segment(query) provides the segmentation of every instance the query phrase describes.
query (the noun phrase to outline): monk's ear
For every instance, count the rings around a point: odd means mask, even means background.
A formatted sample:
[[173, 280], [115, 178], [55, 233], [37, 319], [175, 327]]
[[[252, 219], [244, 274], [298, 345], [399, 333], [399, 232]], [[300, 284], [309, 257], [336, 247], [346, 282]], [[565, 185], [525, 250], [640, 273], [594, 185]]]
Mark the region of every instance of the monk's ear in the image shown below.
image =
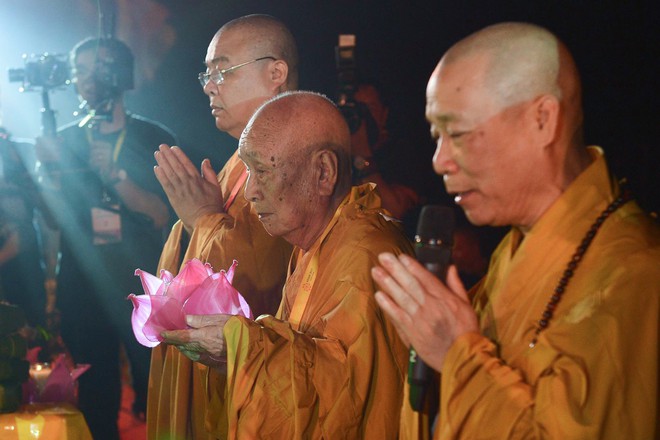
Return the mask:
[[315, 161], [318, 171], [318, 183], [319, 195], [324, 196], [331, 196], [335, 189], [338, 178], [338, 159], [336, 154], [329, 150], [320, 150], [315, 155]]
[[559, 124], [560, 104], [558, 99], [552, 95], [542, 95], [535, 100], [532, 107], [530, 116], [531, 118], [532, 130], [537, 138], [538, 143], [545, 146], [551, 144], [559, 134]]
[[288, 76], [288, 67], [287, 63], [282, 60], [276, 60], [271, 63], [269, 72], [270, 76], [270, 80], [274, 83], [275, 87], [278, 88], [286, 84]]

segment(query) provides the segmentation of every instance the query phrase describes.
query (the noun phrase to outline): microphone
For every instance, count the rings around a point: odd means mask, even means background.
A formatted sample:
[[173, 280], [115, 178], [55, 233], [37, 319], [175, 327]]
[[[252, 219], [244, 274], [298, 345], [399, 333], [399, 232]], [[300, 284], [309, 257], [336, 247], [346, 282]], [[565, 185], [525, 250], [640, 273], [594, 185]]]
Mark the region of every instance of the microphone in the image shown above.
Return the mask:
[[[454, 212], [452, 208], [436, 205], [427, 205], [422, 208], [415, 237], [415, 252], [417, 260], [428, 270], [445, 283], [447, 270], [451, 261], [451, 254], [455, 224]], [[418, 412], [423, 410], [426, 399], [426, 394], [433, 375], [433, 370], [418, 357], [414, 347], [410, 347], [410, 352], [408, 374], [408, 382], [410, 386], [409, 400], [412, 408]]]

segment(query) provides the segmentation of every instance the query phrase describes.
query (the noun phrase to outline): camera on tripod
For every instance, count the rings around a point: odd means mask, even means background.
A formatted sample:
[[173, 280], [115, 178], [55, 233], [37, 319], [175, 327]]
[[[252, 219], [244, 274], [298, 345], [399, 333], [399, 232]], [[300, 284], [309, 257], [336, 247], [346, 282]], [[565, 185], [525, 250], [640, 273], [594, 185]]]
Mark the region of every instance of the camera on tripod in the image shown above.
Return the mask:
[[23, 68], [8, 69], [9, 79], [10, 82], [23, 82], [20, 91], [30, 91], [36, 88], [49, 89], [53, 89], [70, 84], [70, 72], [68, 63], [65, 55], [44, 53], [39, 55], [23, 55], [24, 64]]
[[349, 127], [351, 133], [355, 133], [359, 128], [362, 123], [362, 107], [358, 105], [355, 99], [355, 94], [357, 87], [357, 67], [355, 53], [355, 47], [356, 39], [354, 34], [339, 34], [339, 44], [335, 48], [336, 65], [338, 76], [338, 85], [337, 106], [342, 113]]

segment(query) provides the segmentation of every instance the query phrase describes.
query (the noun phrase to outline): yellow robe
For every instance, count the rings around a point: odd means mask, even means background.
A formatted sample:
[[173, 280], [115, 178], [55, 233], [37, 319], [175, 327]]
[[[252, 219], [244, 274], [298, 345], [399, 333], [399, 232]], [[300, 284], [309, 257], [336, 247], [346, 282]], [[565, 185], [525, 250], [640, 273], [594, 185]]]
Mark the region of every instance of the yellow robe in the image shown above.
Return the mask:
[[[168, 270], [174, 274], [178, 273], [181, 264], [193, 258], [210, 263], [215, 271], [229, 268], [234, 258], [238, 261], [233, 284], [250, 305], [255, 317], [263, 313], [275, 313], [281, 300], [281, 290], [286, 278], [286, 269], [291, 253], [291, 246], [283, 240], [269, 236], [245, 197], [243, 188], [237, 194], [227, 213], [208, 215], [199, 220], [193, 232], [183, 258], [181, 259], [181, 240], [185, 232], [180, 220], [173, 228], [162, 253], [159, 268]], [[173, 347], [162, 344], [152, 350], [147, 413], [147, 439], [191, 439], [216, 438], [206, 434], [205, 420], [208, 398], [207, 367], [192, 362]], [[245, 167], [235, 152], [218, 176], [224, 200], [228, 199], [231, 191]]]
[[[399, 226], [380, 215], [380, 200], [371, 184], [354, 188], [337, 211], [335, 224], [327, 229], [330, 233], [304, 253], [294, 247], [291, 271], [284, 290], [284, 298], [277, 317], [266, 316], [254, 321], [238, 317], [230, 319], [225, 328], [228, 353], [228, 375], [224, 402], [218, 401], [212, 412], [222, 415], [217, 422], [217, 434], [232, 439], [397, 439], [404, 378], [408, 351], [374, 300], [375, 285], [369, 273], [381, 252], [412, 253], [411, 245]], [[302, 296], [300, 290], [303, 283], [312, 284], [298, 324], [292, 318], [291, 305]], [[314, 259], [318, 255], [318, 271], [316, 277], [308, 277], [308, 263]], [[313, 251], [320, 242], [319, 254]]]
[[[592, 147], [590, 151], [594, 161], [569, 187], [532, 228], [523, 240], [519, 231], [513, 229], [498, 246], [485, 279], [473, 289], [474, 305], [479, 317], [482, 334], [466, 334], [459, 338], [449, 350], [442, 372], [440, 413], [434, 439], [653, 439], [657, 434], [658, 322], [660, 291], [660, 229], [633, 201], [625, 204], [604, 222], [571, 279], [553, 317], [534, 348], [529, 347], [536, 326], [571, 257], [594, 221], [620, 191], [610, 180], [602, 150]], [[409, 411], [404, 417], [409, 425], [411, 420]]]

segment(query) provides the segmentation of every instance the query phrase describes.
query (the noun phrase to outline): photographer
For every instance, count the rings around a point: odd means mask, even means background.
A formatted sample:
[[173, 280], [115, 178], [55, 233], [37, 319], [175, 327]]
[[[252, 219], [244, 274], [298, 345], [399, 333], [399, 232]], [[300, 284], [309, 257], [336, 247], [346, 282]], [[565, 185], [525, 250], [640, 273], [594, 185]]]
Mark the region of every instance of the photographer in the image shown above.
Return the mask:
[[407, 148], [402, 141], [393, 139], [389, 135], [387, 128], [387, 121], [389, 109], [384, 103], [378, 89], [372, 83], [364, 82], [358, 85], [354, 93], [356, 129], [351, 134], [353, 162], [353, 184], [357, 185], [368, 182], [375, 183], [382, 199], [382, 205], [395, 217], [400, 219], [420, 202], [420, 198], [417, 192], [408, 185], [403, 184], [400, 171], [401, 163], [397, 159]]
[[135, 268], [155, 272], [166, 226], [170, 225], [171, 209], [153, 173], [153, 152], [160, 143], [177, 144], [174, 135], [163, 125], [128, 112], [124, 104], [124, 92], [133, 87], [133, 56], [126, 44], [111, 38], [88, 38], [77, 44], [70, 53], [74, 84], [87, 116], [59, 130], [56, 139], [41, 137], [36, 146], [43, 173], [43, 191], [45, 202], [61, 234], [61, 260], [57, 283], [57, 307], [61, 314], [61, 334], [76, 363], [90, 363], [93, 367], [79, 379], [79, 403], [95, 439], [118, 439], [117, 421], [121, 391], [119, 352], [122, 342], [130, 362], [133, 385], [136, 395], [132, 411], [138, 416], [145, 413], [150, 350], [137, 344], [131, 333], [130, 316], [132, 307], [125, 299], [129, 293], [141, 291], [139, 280], [134, 274]]

